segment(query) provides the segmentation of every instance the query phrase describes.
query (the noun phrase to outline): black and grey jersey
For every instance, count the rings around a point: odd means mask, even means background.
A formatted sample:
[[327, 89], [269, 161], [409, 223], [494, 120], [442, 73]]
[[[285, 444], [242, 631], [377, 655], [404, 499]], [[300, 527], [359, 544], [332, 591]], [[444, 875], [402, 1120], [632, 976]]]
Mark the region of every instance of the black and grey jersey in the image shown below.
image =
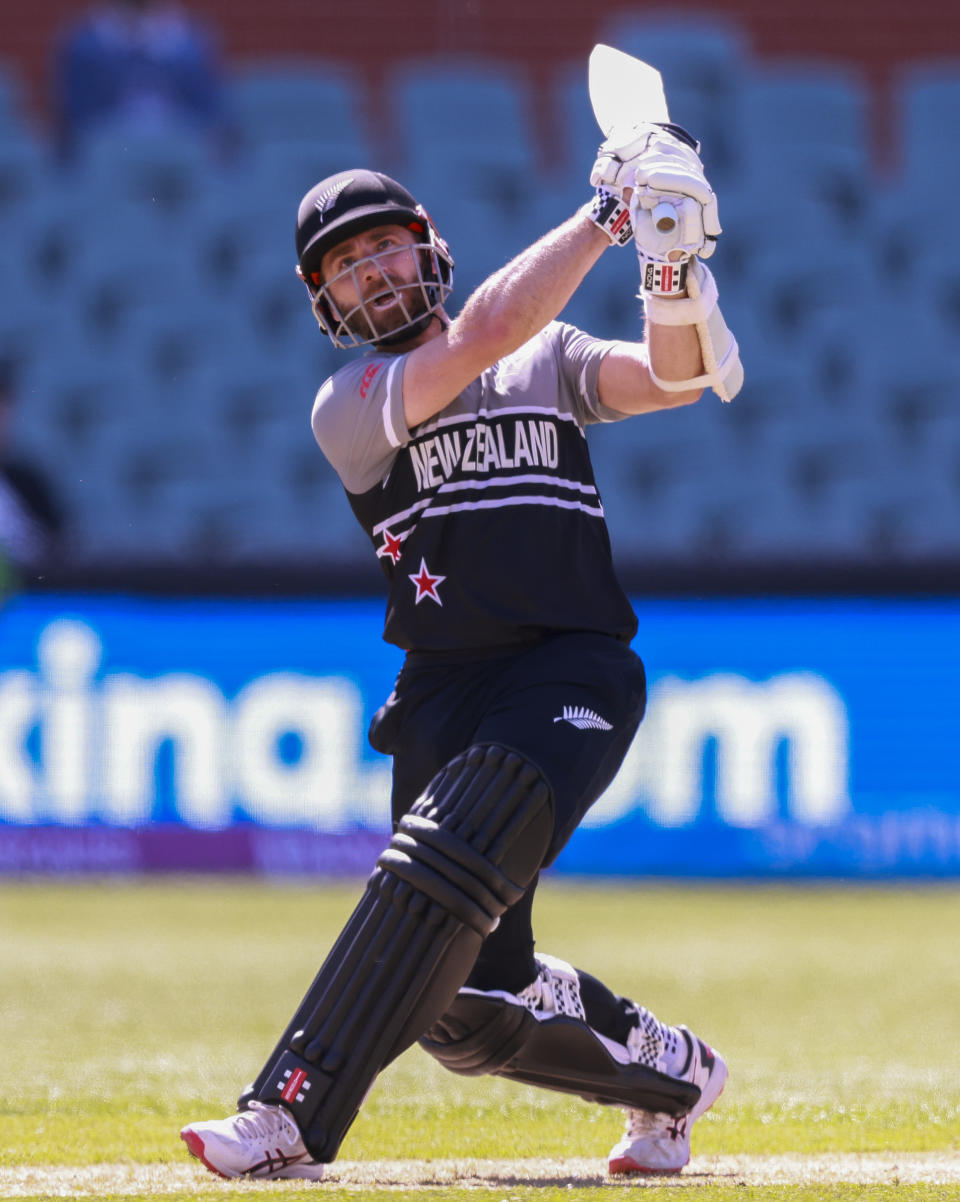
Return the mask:
[[455, 650], [525, 642], [551, 631], [591, 629], [629, 641], [636, 631], [636, 618], [616, 578], [601, 501], [593, 475], [584, 429], [590, 422], [619, 420], [624, 415], [602, 406], [596, 389], [601, 359], [611, 345], [555, 321], [523, 346], [488, 369], [435, 417], [409, 431], [403, 414], [402, 384], [406, 356], [371, 354], [346, 366], [325, 382], [316, 398], [311, 420], [316, 440], [339, 475], [356, 516], [370, 538], [391, 586], [383, 638], [405, 649]]

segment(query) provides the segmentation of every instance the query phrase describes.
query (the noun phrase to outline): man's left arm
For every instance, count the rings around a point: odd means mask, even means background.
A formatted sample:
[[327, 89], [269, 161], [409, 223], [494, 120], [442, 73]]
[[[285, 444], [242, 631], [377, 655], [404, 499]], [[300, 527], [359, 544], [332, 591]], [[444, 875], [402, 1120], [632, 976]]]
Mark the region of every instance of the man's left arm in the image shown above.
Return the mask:
[[[599, 398], [606, 407], [628, 415], [694, 403], [708, 386], [724, 401], [732, 400], [742, 385], [743, 375], [737, 344], [718, 307], [716, 282], [703, 260], [713, 254], [720, 229], [716, 200], [698, 156], [699, 144], [677, 126], [651, 127], [630, 147], [613, 149], [603, 146], [590, 178], [602, 195], [607, 189], [629, 206], [630, 220], [639, 260], [641, 289], [646, 318], [646, 340], [642, 343], [617, 343], [602, 360], [598, 381]], [[675, 210], [674, 228], [665, 231], [655, 223], [654, 210], [661, 214], [664, 201]]]
[[601, 361], [598, 379], [598, 394], [602, 405], [622, 413], [633, 415], [695, 403], [702, 395], [703, 386], [670, 392], [660, 387], [651, 372], [651, 361], [655, 366], [656, 379], [667, 381], [687, 381], [701, 377], [703, 370], [701, 347], [694, 325], [662, 326], [648, 323], [647, 340], [639, 343], [621, 342], [614, 344]]

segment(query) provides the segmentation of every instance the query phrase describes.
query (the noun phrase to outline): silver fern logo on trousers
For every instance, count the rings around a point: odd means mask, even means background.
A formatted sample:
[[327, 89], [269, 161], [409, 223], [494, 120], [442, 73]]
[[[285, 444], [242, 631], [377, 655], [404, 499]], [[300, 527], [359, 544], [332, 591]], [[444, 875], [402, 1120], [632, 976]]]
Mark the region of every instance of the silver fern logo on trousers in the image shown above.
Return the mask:
[[612, 725], [597, 713], [589, 708], [580, 706], [564, 706], [562, 715], [554, 718], [552, 722], [567, 722], [579, 729], [584, 730], [591, 729], [608, 731], [613, 729]]

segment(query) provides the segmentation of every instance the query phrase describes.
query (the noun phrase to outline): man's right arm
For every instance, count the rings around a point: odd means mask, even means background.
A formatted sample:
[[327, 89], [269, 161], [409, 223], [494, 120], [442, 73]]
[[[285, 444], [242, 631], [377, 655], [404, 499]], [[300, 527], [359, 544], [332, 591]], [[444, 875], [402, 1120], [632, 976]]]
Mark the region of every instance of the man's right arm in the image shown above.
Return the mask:
[[408, 426], [412, 428], [434, 416], [459, 395], [481, 372], [531, 339], [560, 314], [591, 267], [611, 243], [606, 234], [585, 214], [579, 213], [529, 247], [479, 286], [446, 331], [406, 355], [403, 378], [403, 405]]

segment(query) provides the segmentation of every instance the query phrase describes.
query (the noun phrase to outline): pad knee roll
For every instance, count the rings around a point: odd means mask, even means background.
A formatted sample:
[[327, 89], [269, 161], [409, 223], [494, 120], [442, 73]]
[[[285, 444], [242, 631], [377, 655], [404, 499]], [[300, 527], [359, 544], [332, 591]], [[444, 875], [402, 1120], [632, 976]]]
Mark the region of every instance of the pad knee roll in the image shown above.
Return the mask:
[[366, 891], [254, 1086], [241, 1097], [241, 1106], [252, 1099], [285, 1104], [295, 1116], [308, 1149], [319, 1162], [332, 1161], [373, 1079], [386, 1064], [411, 1044], [449, 1007], [472, 967], [482, 943], [507, 908], [517, 902], [540, 867], [553, 834], [553, 790], [535, 764], [518, 753], [497, 744], [476, 745], [450, 762], [435, 778], [401, 822], [367, 884]]

